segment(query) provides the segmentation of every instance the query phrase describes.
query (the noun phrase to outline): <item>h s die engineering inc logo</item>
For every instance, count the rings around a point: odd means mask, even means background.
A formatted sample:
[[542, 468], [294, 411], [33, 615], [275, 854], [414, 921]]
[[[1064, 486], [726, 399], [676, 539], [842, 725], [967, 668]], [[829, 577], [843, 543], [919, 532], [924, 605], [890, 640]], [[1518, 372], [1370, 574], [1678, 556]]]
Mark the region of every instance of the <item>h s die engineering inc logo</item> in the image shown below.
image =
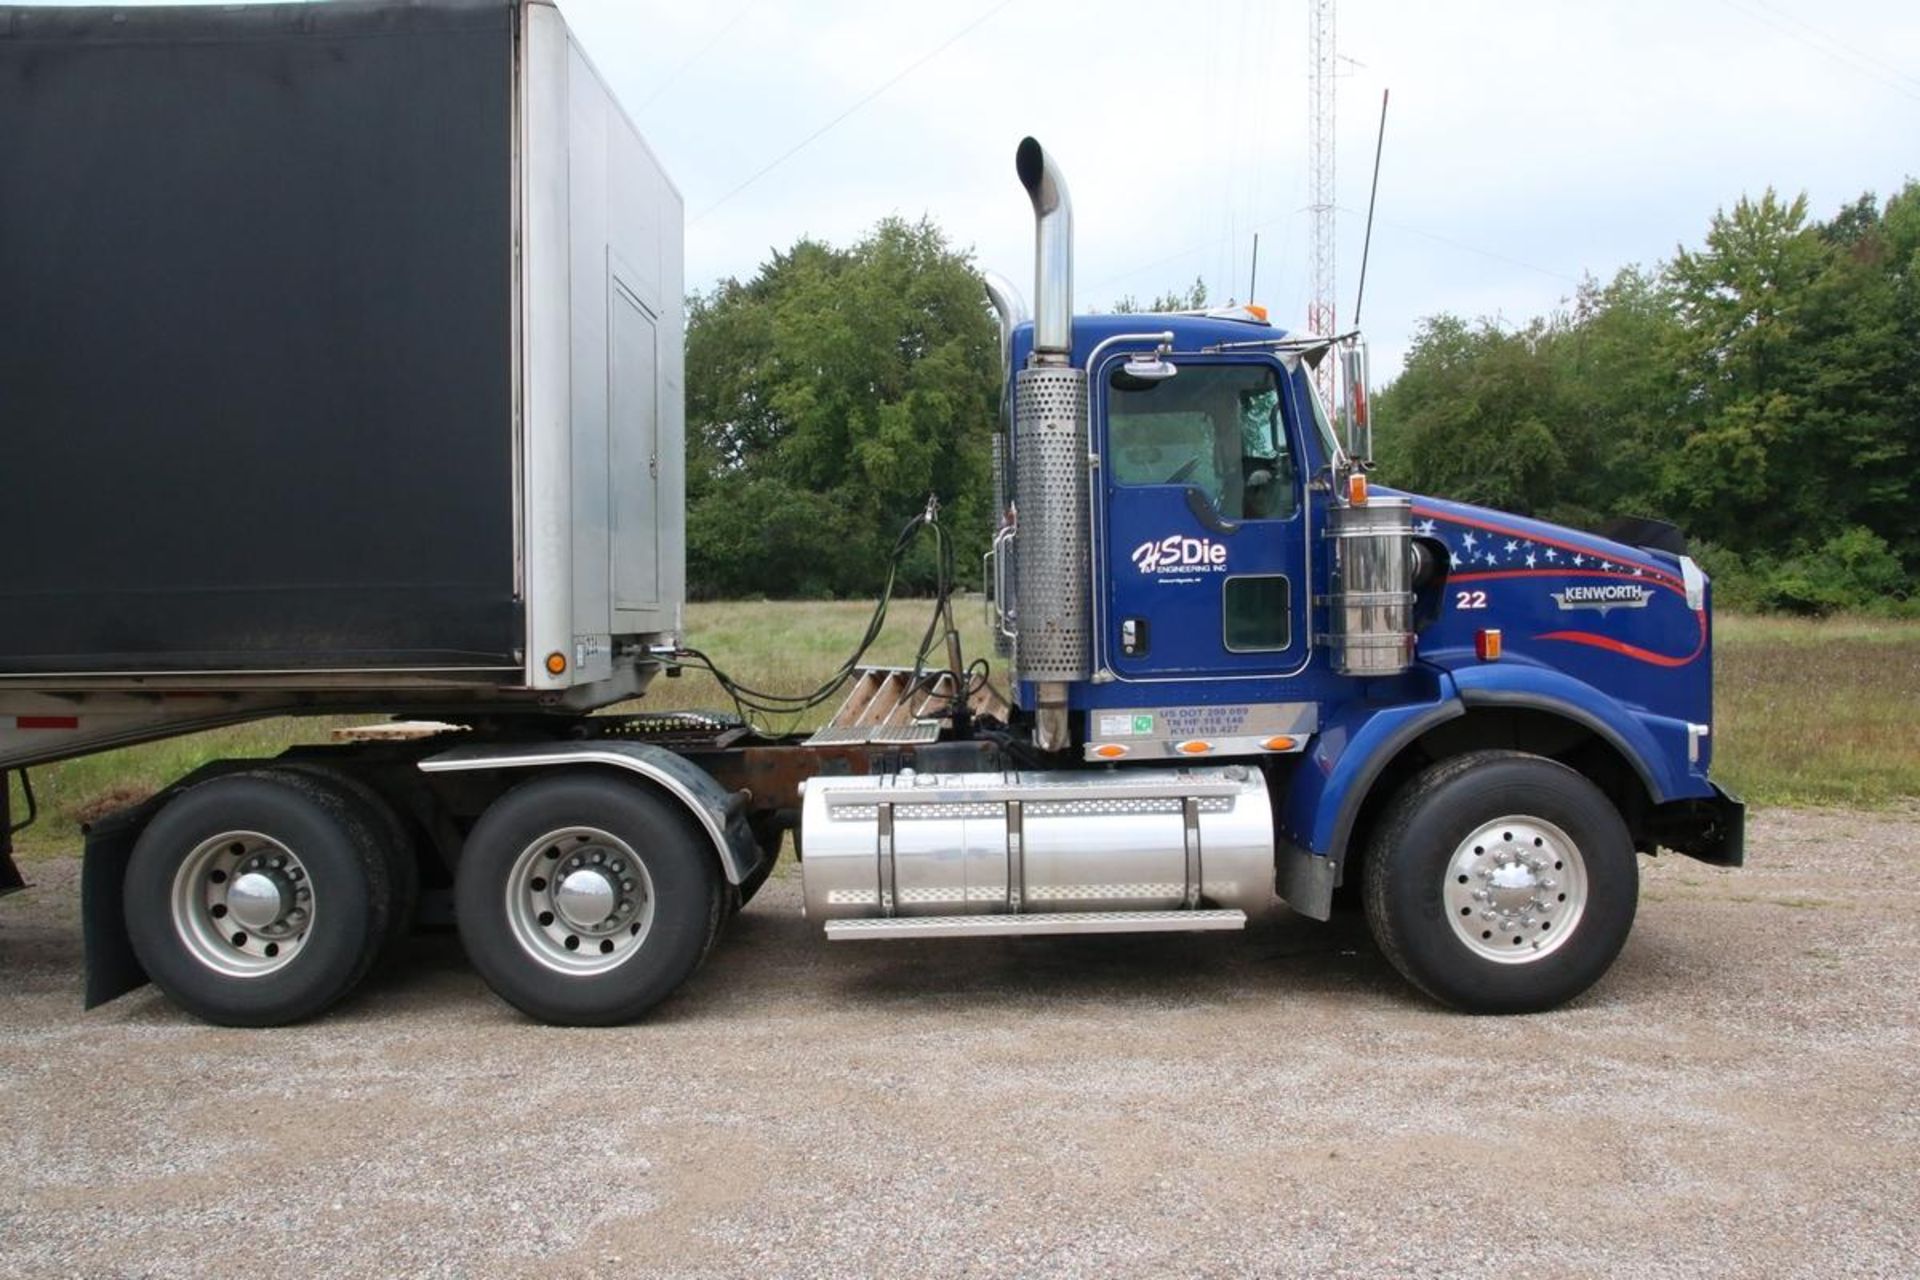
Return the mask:
[[1130, 557], [1141, 573], [1162, 576], [1184, 576], [1226, 572], [1227, 546], [1211, 539], [1173, 535], [1161, 539], [1144, 542], [1133, 550]]

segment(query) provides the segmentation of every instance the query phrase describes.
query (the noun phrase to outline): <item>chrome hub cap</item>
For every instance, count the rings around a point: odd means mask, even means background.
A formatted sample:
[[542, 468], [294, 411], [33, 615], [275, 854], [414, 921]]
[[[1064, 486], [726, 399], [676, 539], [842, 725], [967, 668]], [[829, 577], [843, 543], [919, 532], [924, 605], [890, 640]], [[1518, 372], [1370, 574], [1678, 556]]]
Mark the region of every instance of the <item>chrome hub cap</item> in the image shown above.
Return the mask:
[[558, 971], [582, 976], [605, 972], [625, 961], [644, 942], [654, 918], [654, 893], [650, 875], [632, 847], [611, 833], [585, 826], [551, 832], [527, 847], [515, 860], [506, 884], [507, 920], [517, 942], [537, 961]]
[[1448, 862], [1443, 897], [1448, 918], [1457, 936], [1474, 954], [1501, 963], [1519, 964], [1538, 960], [1558, 949], [1577, 927], [1588, 899], [1588, 877], [1579, 849], [1561, 828], [1540, 818], [1514, 815], [1483, 824], [1462, 841]]
[[309, 937], [316, 906], [308, 873], [294, 851], [271, 837], [255, 832], [228, 832], [204, 842], [191, 851], [175, 874], [170, 904], [172, 922], [177, 934], [199, 963], [231, 977], [255, 977], [275, 972], [291, 961]]
[[604, 926], [618, 911], [620, 900], [620, 887], [610, 874], [597, 868], [573, 870], [561, 879], [552, 896], [558, 915], [571, 924], [590, 931]]
[[281, 920], [287, 909], [287, 901], [291, 896], [291, 887], [276, 874], [262, 871], [250, 871], [232, 879], [226, 894], [228, 917], [244, 928], [257, 930], [270, 927]]

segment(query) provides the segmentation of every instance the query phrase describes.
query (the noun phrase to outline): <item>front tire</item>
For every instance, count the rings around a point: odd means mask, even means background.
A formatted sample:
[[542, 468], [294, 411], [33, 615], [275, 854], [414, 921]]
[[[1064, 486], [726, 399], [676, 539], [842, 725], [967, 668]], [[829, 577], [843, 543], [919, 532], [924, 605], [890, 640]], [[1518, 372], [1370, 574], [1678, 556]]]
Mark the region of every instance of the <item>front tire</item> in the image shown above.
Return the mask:
[[455, 917], [468, 957], [492, 989], [516, 1008], [541, 1021], [562, 1025], [611, 1025], [634, 1020], [672, 993], [699, 966], [720, 926], [724, 900], [716, 859], [686, 813], [639, 786], [605, 774], [551, 775], [521, 785], [494, 802], [476, 823], [466, 842], [455, 878]]
[[1630, 832], [1611, 801], [1585, 777], [1556, 761], [1512, 751], [1483, 751], [1444, 760], [1412, 778], [1385, 810], [1365, 859], [1364, 888], [1369, 927], [1383, 953], [1410, 982], [1443, 1003], [1474, 1013], [1525, 1013], [1551, 1009], [1584, 992], [1606, 972], [1626, 942], [1637, 904], [1638, 868]]

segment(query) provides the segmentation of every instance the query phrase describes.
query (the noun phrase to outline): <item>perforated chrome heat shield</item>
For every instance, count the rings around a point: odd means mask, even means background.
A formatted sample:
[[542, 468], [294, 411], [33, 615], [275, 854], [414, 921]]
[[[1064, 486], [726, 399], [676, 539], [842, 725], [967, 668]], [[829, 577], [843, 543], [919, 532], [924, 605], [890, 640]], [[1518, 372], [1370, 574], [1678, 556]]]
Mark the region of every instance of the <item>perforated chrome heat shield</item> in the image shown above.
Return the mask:
[[1035, 366], [1017, 372], [1015, 381], [1014, 458], [1014, 503], [1016, 508], [1015, 577], [1019, 594], [1015, 665], [1021, 680], [1069, 682], [1088, 679], [1091, 673], [1088, 566], [1087, 439], [1088, 386], [1085, 371], [1063, 366]]

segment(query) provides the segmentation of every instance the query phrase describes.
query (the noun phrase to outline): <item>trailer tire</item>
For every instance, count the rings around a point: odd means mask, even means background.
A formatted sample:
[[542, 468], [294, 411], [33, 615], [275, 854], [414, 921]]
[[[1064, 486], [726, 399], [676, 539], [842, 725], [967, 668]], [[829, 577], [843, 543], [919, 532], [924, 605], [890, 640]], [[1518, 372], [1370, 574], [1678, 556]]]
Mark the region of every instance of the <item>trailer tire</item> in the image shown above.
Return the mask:
[[1382, 952], [1402, 975], [1433, 998], [1468, 1013], [1512, 1014], [1549, 1010], [1584, 992], [1605, 973], [1625, 944], [1637, 907], [1638, 867], [1631, 835], [1614, 805], [1591, 781], [1557, 761], [1513, 751], [1479, 751], [1441, 761], [1409, 780], [1383, 813], [1365, 859], [1364, 888], [1369, 927]]
[[224, 776], [186, 789], [157, 813], [134, 844], [125, 879], [124, 908], [129, 941], [148, 976], [177, 1004], [207, 1021], [230, 1026], [278, 1026], [314, 1017], [348, 994], [366, 975], [387, 935], [393, 893], [378, 834], [359, 807], [317, 780], [285, 770], [262, 770]]
[[381, 945], [380, 960], [390, 959], [412, 932], [418, 910], [421, 880], [418, 843], [413, 833], [390, 803], [372, 785], [322, 764], [299, 761], [277, 761], [272, 771], [284, 771], [306, 776], [338, 793], [346, 802], [356, 805], [377, 837], [380, 850], [387, 863], [390, 892], [390, 906], [387, 931]]
[[557, 773], [526, 782], [499, 798], [482, 814], [466, 841], [455, 876], [455, 919], [468, 957], [495, 993], [534, 1019], [560, 1025], [613, 1025], [634, 1020], [674, 992], [705, 960], [722, 923], [725, 897], [715, 854], [685, 811], [642, 786], [601, 772]]

